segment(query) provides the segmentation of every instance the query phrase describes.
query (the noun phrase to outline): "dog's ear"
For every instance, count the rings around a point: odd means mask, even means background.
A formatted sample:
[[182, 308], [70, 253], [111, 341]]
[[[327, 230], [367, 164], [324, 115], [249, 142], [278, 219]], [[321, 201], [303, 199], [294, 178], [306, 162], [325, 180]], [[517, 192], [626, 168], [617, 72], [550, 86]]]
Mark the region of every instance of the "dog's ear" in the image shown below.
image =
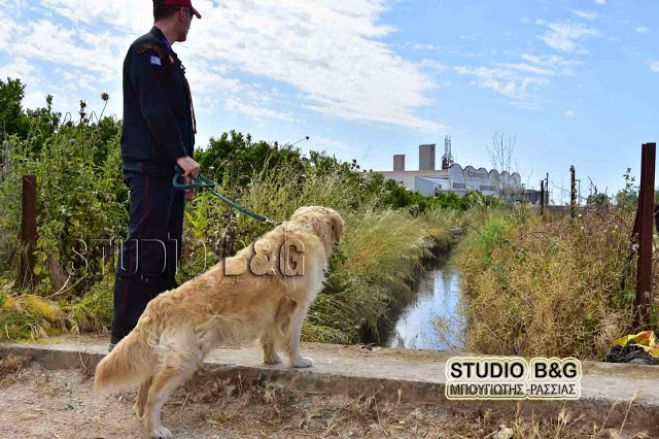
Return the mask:
[[332, 212], [330, 216], [330, 223], [334, 239], [335, 242], [339, 242], [343, 234], [344, 222], [341, 215], [336, 212]]
[[308, 223], [311, 227], [315, 235], [321, 238], [327, 234], [327, 229], [328, 223], [322, 218], [317, 216], [313, 216], [308, 219]]
[[323, 239], [330, 239], [334, 242], [339, 242], [342, 236], [344, 227], [344, 222], [340, 214], [333, 210], [328, 208], [317, 206], [309, 206], [298, 209], [292, 216], [291, 220], [304, 224], [304, 227], [309, 228], [319, 237]]

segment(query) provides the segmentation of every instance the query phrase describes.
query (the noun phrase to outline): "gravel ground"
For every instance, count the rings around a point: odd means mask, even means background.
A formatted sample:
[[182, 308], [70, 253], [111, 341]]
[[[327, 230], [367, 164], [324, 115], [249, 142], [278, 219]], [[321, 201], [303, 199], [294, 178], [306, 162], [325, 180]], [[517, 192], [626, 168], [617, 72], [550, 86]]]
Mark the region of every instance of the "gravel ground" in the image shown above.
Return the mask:
[[[392, 404], [381, 403], [373, 398], [351, 398], [318, 394], [304, 394], [271, 386], [237, 380], [233, 383], [199, 383], [194, 380], [178, 391], [164, 409], [163, 424], [172, 430], [175, 438], [195, 439], [228, 438], [236, 439], [255, 438], [289, 439], [294, 438], [491, 438], [496, 439], [529, 438], [651, 437], [641, 433], [618, 435], [616, 431], [580, 424], [578, 417], [565, 413], [555, 419], [534, 419], [522, 413], [495, 413], [491, 412], [449, 413], [431, 405]], [[19, 358], [0, 358], [0, 438], [101, 439], [120, 438], [125, 439], [146, 437], [133, 413], [133, 394], [105, 395], [91, 392], [92, 377], [83, 370], [46, 370], [37, 364], [30, 364]]]

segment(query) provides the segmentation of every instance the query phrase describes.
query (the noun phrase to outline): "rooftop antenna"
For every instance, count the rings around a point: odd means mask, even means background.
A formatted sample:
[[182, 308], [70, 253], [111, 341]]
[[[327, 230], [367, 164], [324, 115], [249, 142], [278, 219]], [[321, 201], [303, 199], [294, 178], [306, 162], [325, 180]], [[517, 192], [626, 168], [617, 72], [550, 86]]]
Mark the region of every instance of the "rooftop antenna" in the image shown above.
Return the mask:
[[445, 135], [445, 149], [444, 154], [442, 157], [442, 169], [448, 169], [453, 163], [454, 165], [454, 159], [451, 152], [451, 137], [447, 135], [446, 137]]

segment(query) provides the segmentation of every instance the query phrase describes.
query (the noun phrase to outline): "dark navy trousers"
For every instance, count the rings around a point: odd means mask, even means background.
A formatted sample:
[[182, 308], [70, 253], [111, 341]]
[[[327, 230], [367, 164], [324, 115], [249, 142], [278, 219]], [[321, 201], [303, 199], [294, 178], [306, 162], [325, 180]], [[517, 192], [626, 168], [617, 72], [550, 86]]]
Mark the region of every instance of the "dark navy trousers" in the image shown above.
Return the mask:
[[116, 343], [129, 333], [136, 325], [148, 302], [162, 292], [178, 287], [175, 278], [177, 266], [181, 252], [184, 203], [184, 192], [176, 189], [172, 186], [173, 168], [146, 162], [124, 163], [124, 180], [130, 191], [130, 205], [128, 238], [120, 246], [119, 259], [116, 263], [116, 279], [114, 293], [114, 312], [111, 333], [112, 342]]

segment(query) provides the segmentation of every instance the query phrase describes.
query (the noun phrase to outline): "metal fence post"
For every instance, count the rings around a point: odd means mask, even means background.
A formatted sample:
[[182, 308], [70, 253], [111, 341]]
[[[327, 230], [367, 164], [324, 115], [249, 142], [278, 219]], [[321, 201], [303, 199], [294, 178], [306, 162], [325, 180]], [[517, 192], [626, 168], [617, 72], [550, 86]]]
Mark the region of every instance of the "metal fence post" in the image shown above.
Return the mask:
[[571, 181], [570, 192], [571, 196], [570, 199], [570, 210], [571, 218], [576, 218], [576, 206], [577, 202], [576, 185], [576, 171], [574, 166], [571, 166], [570, 169]]
[[636, 322], [639, 327], [647, 325], [649, 321], [649, 312], [652, 301], [652, 260], [654, 205], [654, 192], [656, 149], [656, 143], [647, 143], [642, 146], [641, 180], [637, 218], [639, 244], [636, 297], [635, 301], [636, 315]]
[[544, 180], [540, 180], [540, 212], [541, 216], [544, 216], [545, 206], [545, 184]]

